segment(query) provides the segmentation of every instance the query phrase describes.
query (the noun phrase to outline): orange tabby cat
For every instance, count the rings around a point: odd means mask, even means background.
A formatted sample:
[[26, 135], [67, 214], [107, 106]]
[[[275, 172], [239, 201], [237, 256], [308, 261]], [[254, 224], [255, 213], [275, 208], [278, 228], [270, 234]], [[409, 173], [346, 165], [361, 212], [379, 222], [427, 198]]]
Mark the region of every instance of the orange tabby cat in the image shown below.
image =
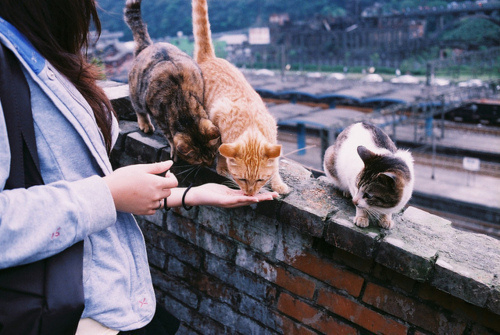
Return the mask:
[[219, 149], [220, 155], [217, 164], [217, 172], [222, 175], [229, 175], [247, 195], [254, 195], [269, 181], [273, 190], [281, 194], [288, 193], [290, 189], [283, 182], [279, 174], [279, 157], [281, 153], [281, 145], [277, 145], [277, 127], [275, 119], [271, 116], [261, 98], [246, 80], [238, 69], [225, 60], [216, 57], [211, 38], [210, 24], [208, 18], [208, 8], [206, 0], [192, 0], [193, 14], [193, 29], [195, 40], [195, 46], [194, 57], [202, 71], [205, 83], [205, 107], [211, 120], [220, 129], [222, 144]]

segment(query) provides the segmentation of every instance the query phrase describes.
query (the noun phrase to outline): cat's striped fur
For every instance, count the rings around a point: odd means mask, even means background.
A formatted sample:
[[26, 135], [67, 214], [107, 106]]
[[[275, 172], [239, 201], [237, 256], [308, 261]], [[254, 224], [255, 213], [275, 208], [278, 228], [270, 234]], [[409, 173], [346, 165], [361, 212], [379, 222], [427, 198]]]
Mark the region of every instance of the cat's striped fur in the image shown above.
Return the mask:
[[129, 83], [131, 100], [136, 112], [140, 129], [145, 132], [155, 131], [149, 116], [151, 114], [169, 142], [171, 149], [171, 155], [174, 160], [178, 157], [191, 164], [211, 166], [217, 155], [217, 151], [220, 144], [220, 132], [208, 117], [204, 107], [204, 83], [201, 70], [191, 57], [170, 43], [153, 43], [141, 18], [141, 0], [127, 0], [124, 15], [126, 21], [133, 33], [135, 43], [134, 62], [129, 74]]
[[230, 176], [247, 195], [255, 195], [268, 181], [273, 190], [281, 194], [290, 192], [288, 186], [284, 184], [279, 174], [279, 159], [281, 152], [281, 145], [277, 145], [277, 125], [275, 120], [268, 111], [261, 98], [246, 80], [240, 71], [226, 60], [216, 57], [211, 38], [207, 0], [192, 0], [193, 30], [195, 41], [195, 50], [194, 57], [202, 70], [205, 82], [205, 105], [210, 118], [219, 129], [221, 133], [222, 144], [218, 150], [223, 157], [218, 157], [217, 170], [220, 174]]

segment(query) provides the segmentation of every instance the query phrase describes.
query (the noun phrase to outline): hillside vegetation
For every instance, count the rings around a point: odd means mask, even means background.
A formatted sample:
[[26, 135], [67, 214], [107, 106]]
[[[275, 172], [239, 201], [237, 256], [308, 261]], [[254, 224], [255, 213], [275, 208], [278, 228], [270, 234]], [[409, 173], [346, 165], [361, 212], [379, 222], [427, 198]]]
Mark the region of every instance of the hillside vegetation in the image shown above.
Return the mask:
[[[337, 16], [346, 14], [346, 4], [353, 2], [346, 0], [312, 0], [308, 1], [297, 0], [209, 0], [209, 13], [213, 33], [247, 28], [258, 23], [266, 23], [270, 14], [277, 13], [288, 13], [292, 19], [297, 20], [306, 19], [317, 14]], [[178, 30], [189, 36], [192, 32], [191, 11], [191, 0], [142, 0], [143, 19], [148, 23], [150, 35], [154, 38], [177, 35]], [[124, 31], [126, 39], [131, 39], [131, 35], [123, 20], [123, 12], [124, 0], [99, 0], [100, 10], [100, 15], [104, 29], [112, 31]], [[375, 0], [359, 0], [361, 8], [374, 4]], [[403, 2], [422, 3], [422, 0], [407, 0]]]

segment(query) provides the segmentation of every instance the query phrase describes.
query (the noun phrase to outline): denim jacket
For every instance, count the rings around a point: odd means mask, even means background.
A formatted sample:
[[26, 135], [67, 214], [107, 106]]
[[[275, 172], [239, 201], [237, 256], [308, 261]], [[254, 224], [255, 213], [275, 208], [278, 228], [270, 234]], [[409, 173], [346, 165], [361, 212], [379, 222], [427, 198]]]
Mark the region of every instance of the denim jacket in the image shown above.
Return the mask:
[[[34, 125], [41, 172], [45, 185], [25, 189], [3, 190], [10, 171], [10, 152], [3, 111], [0, 103], [0, 269], [36, 261], [58, 253], [76, 242], [84, 240], [83, 280], [85, 300], [85, 309], [81, 318], [91, 318], [110, 328], [118, 330], [130, 330], [139, 328], [150, 322], [155, 310], [155, 298], [147, 258], [144, 238], [132, 215], [116, 211], [110, 191], [101, 177], [110, 173], [112, 169], [106, 152], [103, 137], [97, 126], [93, 113], [88, 103], [69, 81], [54, 69], [11, 24], [0, 18], [0, 42], [13, 51], [21, 63], [30, 88]], [[114, 119], [114, 133], [116, 138], [118, 125]]]

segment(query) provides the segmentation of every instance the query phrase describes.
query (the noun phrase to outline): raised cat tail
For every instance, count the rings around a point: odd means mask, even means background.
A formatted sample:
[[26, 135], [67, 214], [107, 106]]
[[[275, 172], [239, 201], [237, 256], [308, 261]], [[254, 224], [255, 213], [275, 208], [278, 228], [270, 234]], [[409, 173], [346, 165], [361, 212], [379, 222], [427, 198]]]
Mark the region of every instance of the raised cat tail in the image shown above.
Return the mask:
[[135, 44], [134, 56], [137, 56], [141, 51], [153, 43], [150, 37], [147, 29], [147, 25], [143, 22], [141, 14], [141, 0], [127, 0], [124, 11], [124, 19], [127, 24], [132, 31]]
[[194, 58], [196, 62], [200, 63], [209, 58], [215, 58], [215, 53], [212, 42], [211, 37], [211, 33], [209, 20], [208, 15], [208, 6], [206, 0], [192, 0], [192, 9], [193, 31], [195, 41], [194, 54]]

